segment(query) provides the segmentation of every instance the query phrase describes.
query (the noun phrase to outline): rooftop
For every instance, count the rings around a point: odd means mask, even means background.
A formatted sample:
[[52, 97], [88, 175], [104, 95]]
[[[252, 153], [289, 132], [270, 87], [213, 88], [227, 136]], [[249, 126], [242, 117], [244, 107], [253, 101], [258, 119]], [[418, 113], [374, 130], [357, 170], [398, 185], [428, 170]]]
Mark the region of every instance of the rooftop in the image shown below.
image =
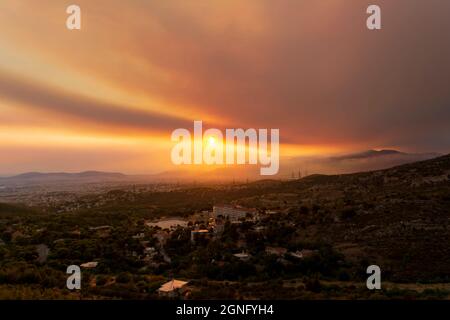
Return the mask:
[[80, 267], [85, 268], [93, 268], [97, 267], [98, 263], [99, 262], [86, 262], [88, 263], [81, 264]]
[[158, 290], [158, 291], [163, 292], [170, 292], [183, 287], [189, 283], [184, 281], [174, 279], [162, 285]]

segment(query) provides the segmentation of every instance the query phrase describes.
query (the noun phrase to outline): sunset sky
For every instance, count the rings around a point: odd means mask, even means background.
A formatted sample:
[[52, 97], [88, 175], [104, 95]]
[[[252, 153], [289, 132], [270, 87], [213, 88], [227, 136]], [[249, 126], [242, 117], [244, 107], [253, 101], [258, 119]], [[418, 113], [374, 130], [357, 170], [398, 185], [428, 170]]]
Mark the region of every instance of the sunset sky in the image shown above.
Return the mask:
[[[171, 132], [178, 127], [192, 130], [193, 120], [203, 120], [205, 128], [280, 128], [281, 156], [343, 153], [376, 148], [394, 148], [409, 152], [450, 152], [450, 18], [450, 1], [436, 0], [357, 1], [341, 0], [152, 0], [38, 0], [1, 0], [0, 5], [0, 176], [30, 171], [67, 171], [98, 170], [131, 173], [152, 173], [170, 169]], [[369, 31], [366, 27], [366, 9], [369, 4], [379, 4], [382, 9], [382, 31]], [[66, 7], [75, 3], [82, 8], [82, 31], [66, 30]]]

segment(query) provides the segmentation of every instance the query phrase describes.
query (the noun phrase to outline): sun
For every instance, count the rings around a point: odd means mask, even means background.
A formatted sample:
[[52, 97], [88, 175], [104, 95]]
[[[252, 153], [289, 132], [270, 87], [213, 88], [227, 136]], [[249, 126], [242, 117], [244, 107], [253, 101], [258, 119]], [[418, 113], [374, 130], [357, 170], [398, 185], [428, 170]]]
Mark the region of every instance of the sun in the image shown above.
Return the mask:
[[215, 137], [211, 136], [208, 138], [208, 142], [209, 146], [213, 147], [216, 146], [217, 140]]

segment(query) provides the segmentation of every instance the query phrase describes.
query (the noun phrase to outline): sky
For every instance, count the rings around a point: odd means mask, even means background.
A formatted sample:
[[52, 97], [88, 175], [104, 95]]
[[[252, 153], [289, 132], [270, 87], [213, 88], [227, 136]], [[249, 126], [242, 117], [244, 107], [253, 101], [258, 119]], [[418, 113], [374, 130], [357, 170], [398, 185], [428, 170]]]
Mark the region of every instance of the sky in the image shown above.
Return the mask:
[[[307, 1], [297, 0], [126, 0], [70, 0], [1, 0], [0, 5], [0, 174], [6, 175], [30, 171], [68, 171], [99, 170], [132, 173], [153, 173], [171, 169], [170, 152], [173, 145], [169, 135], [177, 128], [192, 129], [194, 120], [203, 120], [205, 128], [280, 128], [281, 156], [318, 155], [386, 148], [393, 148], [408, 152], [433, 152], [448, 153], [450, 149], [450, 42], [448, 38], [450, 30], [450, 2], [439, 0], [398, 0], [394, 1], [336, 0]], [[66, 30], [66, 7], [72, 4], [80, 5], [82, 14], [82, 31]], [[369, 31], [366, 26], [368, 4], [378, 4], [382, 10], [382, 31]]]

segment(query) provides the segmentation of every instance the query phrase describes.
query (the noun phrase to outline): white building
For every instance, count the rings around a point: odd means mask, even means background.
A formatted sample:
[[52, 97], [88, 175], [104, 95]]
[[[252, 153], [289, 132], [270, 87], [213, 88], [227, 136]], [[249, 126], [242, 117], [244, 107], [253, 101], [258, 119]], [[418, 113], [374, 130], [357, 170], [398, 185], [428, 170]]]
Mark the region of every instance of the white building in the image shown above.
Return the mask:
[[217, 206], [213, 206], [213, 217], [216, 218], [220, 216], [225, 217], [223, 218], [228, 218], [233, 221], [233, 220], [236, 221], [242, 218], [245, 218], [247, 214], [252, 213], [252, 210], [247, 209], [240, 207], [228, 205], [219, 205]]

